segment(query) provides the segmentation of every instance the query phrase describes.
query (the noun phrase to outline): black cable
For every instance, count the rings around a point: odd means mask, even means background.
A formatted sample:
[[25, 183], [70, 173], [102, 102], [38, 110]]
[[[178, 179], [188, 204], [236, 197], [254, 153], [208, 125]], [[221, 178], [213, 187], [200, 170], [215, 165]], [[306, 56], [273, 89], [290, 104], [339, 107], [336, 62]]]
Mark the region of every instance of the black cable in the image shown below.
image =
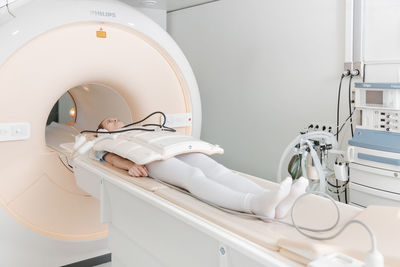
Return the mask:
[[164, 127], [166, 122], [166, 116], [163, 112], [159, 111], [156, 111], [152, 113], [147, 116], [143, 119], [126, 125], [121, 128], [125, 128], [133, 125], [139, 124], [143, 122], [149, 118], [155, 115], [156, 114], [161, 114], [163, 116], [163, 120], [162, 127]]
[[15, 18], [16, 16], [10, 11], [9, 6], [9, 0], [7, 0], [6, 3], [6, 5], [5, 5], [9, 14], [13, 17]]
[[[141, 126], [145, 127], [152, 126], [160, 127], [160, 125], [158, 124], [145, 124]], [[161, 125], [163, 129], [165, 129], [169, 130], [173, 132], [177, 131], [176, 130], [167, 126], [163, 126]]]
[[[331, 184], [329, 184], [333, 186], [332, 187], [336, 189], [331, 189], [330, 187], [327, 187], [327, 190], [332, 193], [338, 195], [339, 193], [339, 189], [341, 189]], [[334, 191], [335, 190], [337, 191]]]
[[[339, 180], [335, 179], [336, 183], [336, 185], [335, 185], [331, 183], [327, 180], [327, 184], [332, 187], [336, 189], [336, 192], [333, 191], [328, 188], [329, 191], [333, 193], [337, 194], [339, 203], [341, 201], [340, 198], [340, 194], [344, 193], [345, 195], [345, 203], [348, 204], [347, 195], [347, 185], [349, 181], [349, 180], [344, 183], [345, 184], [339, 185], [338, 186], [338, 181]], [[343, 189], [343, 191], [340, 191], [340, 189]]]
[[[94, 133], [109, 134], [126, 132], [131, 131], [149, 131], [147, 132], [155, 131], [157, 130], [153, 129], [141, 128], [137, 127], [138, 128], [131, 128], [119, 130], [111, 131], [106, 131], [106, 132], [99, 130], [84, 130], [80, 132], [81, 134], [84, 133]], [[168, 128], [162, 128], [160, 127], [162, 131], [176, 132], [176, 130], [171, 128], [167, 129]]]
[[327, 184], [328, 184], [333, 187], [338, 189], [339, 187], [339, 189], [347, 185], [348, 183], [348, 181], [345, 181], [347, 182], [342, 185], [338, 185], [336, 186], [331, 183], [328, 181], [327, 180]]
[[345, 189], [345, 203], [348, 204], [347, 192], [347, 185], [350, 179], [350, 167], [348, 164], [347, 168], [348, 166], [347, 171], [348, 169], [347, 175], [348, 173], [348, 179], [346, 183], [344, 185], [346, 186]]
[[351, 75], [349, 81], [349, 89], [348, 96], [349, 108], [350, 120], [351, 132], [351, 136], [354, 137], [353, 122], [351, 116], [353, 114], [352, 107], [352, 102], [351, 97], [352, 93], [351, 88], [352, 83], [353, 75]]
[[[339, 132], [340, 116], [340, 98], [341, 94], [342, 82], [345, 76], [346, 75], [342, 74], [341, 77], [338, 90], [337, 107], [337, 117], [336, 119], [337, 133]], [[336, 137], [337, 141], [339, 140], [339, 133]]]
[[348, 121], [350, 118], [351, 120], [353, 113], [354, 115], [355, 110], [354, 109], [352, 113], [351, 113], [349, 117], [347, 117], [347, 118], [340, 128], [339, 131], [334, 135], [336, 136], [340, 133], [345, 125]]
[[344, 192], [343, 190], [342, 192], [331, 190], [333, 189], [328, 188], [327, 190], [333, 194], [339, 194], [340, 192], [340, 194]]
[[[154, 126], [158, 127], [163, 131], [176, 132], [176, 130], [172, 128], [165, 126], [166, 120], [166, 115], [162, 112], [160, 111], [156, 111], [145, 117], [145, 118], [135, 122], [126, 125], [121, 128], [124, 128], [141, 123], [143, 122], [152, 116], [156, 114], [161, 114], [163, 117], [163, 123], [161, 124], [147, 124], [143, 125], [143, 127]], [[100, 130], [84, 130], [79, 133], [105, 133], [110, 134], [115, 133], [119, 133], [131, 131], [139, 131], [137, 130], [144, 131], [155, 131], [155, 129], [151, 129], [139, 127], [135, 127], [137, 128], [131, 128], [104, 132]]]
[[[349, 116], [339, 130], [340, 118], [340, 100], [341, 92], [342, 82], [345, 76], [346, 75], [342, 74], [341, 77], [339, 85], [337, 103], [337, 118], [336, 125], [337, 129], [336, 138], [338, 142], [339, 140], [339, 134], [350, 117], [351, 123], [351, 133], [353, 138], [353, 128], [352, 119], [353, 112], [351, 106], [351, 84], [353, 76], [353, 75], [350, 76], [349, 85], [349, 110], [350, 114]], [[337, 190], [338, 201], [340, 202], [340, 197], [339, 188], [345, 187], [344, 194], [345, 192], [345, 201], [346, 205], [348, 203], [347, 198], [347, 186], [346, 188], [347, 183], [341, 186], [339, 186], [337, 179], [335, 179], [336, 185], [337, 186], [335, 186], [328, 181], [328, 185], [335, 187]]]
[[[339, 129], [340, 119], [340, 109], [341, 91], [342, 83], [345, 76], [345, 74], [342, 74], [341, 77], [338, 90], [337, 105], [337, 111], [336, 130], [337, 128], [336, 135], [335, 133], [337, 141], [339, 141], [339, 134], [349, 119], [350, 119], [351, 123], [351, 130], [352, 138], [354, 134], [353, 131], [352, 116], [354, 111], [352, 111], [351, 92], [351, 84], [353, 76], [354, 75], [350, 75], [349, 84], [349, 111], [350, 115]], [[348, 184], [346, 183], [342, 185], [340, 187], [336, 178], [335, 181], [336, 185], [331, 184], [328, 180], [327, 182], [328, 184], [333, 187], [337, 189], [337, 195], [339, 203], [340, 201], [340, 194], [343, 192], [339, 192], [339, 189], [345, 187], [345, 202], [347, 203], [347, 189], [345, 186]]]
[[69, 162], [68, 156], [65, 156], [65, 159], [68, 166], [72, 169], [73, 169], [73, 167]]
[[340, 198], [340, 194], [338, 186], [338, 181], [339, 180], [335, 179], [336, 184], [337, 192], [338, 201], [341, 202]]

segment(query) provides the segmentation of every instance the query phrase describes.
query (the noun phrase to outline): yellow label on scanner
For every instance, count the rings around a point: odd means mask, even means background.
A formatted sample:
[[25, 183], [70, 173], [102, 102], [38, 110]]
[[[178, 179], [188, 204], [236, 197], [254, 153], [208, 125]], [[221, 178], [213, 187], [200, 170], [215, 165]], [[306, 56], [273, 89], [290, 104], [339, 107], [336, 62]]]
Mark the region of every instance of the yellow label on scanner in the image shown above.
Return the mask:
[[99, 38], [107, 38], [107, 35], [105, 31], [104, 32], [102, 28], [101, 27], [99, 31], [96, 31], [96, 37]]

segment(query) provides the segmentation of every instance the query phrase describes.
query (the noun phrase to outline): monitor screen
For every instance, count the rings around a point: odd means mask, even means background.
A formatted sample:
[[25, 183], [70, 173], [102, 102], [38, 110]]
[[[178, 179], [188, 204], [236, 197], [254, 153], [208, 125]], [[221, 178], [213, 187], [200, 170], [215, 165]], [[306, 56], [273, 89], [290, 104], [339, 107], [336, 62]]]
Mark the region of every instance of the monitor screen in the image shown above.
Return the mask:
[[368, 90], [367, 92], [366, 90], [366, 104], [377, 105], [383, 105], [383, 91], [372, 91]]

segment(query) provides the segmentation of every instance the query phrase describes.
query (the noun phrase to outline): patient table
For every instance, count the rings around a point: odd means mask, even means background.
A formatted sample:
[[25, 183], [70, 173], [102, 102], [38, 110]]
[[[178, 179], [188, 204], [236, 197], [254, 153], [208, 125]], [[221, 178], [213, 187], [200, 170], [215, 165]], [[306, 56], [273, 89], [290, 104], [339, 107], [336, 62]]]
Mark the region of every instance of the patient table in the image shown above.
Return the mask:
[[[75, 176], [80, 187], [100, 200], [101, 216], [102, 223], [109, 223], [109, 242], [114, 266], [302, 266], [323, 255], [335, 252], [341, 252], [362, 260], [370, 245], [369, 236], [358, 226], [351, 226], [340, 236], [330, 242], [323, 242], [306, 239], [293, 228], [279, 223], [266, 223], [257, 219], [228, 214], [185, 194], [161, 184], [150, 178], [132, 178], [124, 171], [116, 169], [107, 163], [94, 161], [88, 157], [81, 156], [75, 160]], [[338, 203], [341, 211], [340, 226], [354, 217], [369, 223], [377, 236], [378, 245], [385, 258], [386, 266], [400, 266], [400, 258], [396, 253], [399, 243], [399, 231], [391, 233], [392, 239], [387, 236], [389, 229], [396, 229], [395, 222], [399, 222], [400, 211], [395, 208], [383, 208], [371, 207], [363, 211], [358, 208]], [[317, 196], [307, 196], [298, 206], [296, 213], [299, 224], [310, 227], [321, 228], [329, 227], [336, 218], [335, 209], [328, 200]], [[261, 179], [245, 175], [245, 176], [266, 188], [274, 188], [277, 184]], [[389, 216], [396, 210], [395, 216], [391, 216], [393, 220], [385, 226], [379, 220], [375, 221], [372, 215]], [[284, 219], [290, 221], [290, 214]], [[329, 234], [338, 231], [334, 229]]]

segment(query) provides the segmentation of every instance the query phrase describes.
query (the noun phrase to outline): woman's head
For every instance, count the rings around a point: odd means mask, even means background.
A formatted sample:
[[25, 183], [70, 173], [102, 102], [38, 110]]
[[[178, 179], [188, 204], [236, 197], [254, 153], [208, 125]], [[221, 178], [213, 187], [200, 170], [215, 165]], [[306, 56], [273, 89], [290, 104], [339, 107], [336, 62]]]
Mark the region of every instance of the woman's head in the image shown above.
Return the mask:
[[100, 123], [98, 127], [98, 131], [100, 129], [104, 129], [108, 131], [114, 131], [119, 129], [123, 127], [124, 125], [124, 123], [118, 119], [116, 118], [107, 118], [100, 122]]

